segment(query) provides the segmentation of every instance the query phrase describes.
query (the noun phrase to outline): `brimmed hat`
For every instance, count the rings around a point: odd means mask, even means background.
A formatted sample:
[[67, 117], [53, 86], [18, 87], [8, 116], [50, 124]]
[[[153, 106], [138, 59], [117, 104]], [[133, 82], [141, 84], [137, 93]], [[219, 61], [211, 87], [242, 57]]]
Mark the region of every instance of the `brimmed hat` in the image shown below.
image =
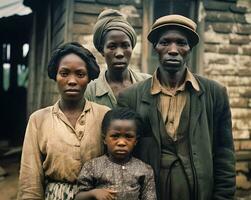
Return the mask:
[[158, 42], [159, 37], [159, 33], [164, 30], [168, 30], [168, 28], [173, 28], [178, 29], [184, 31], [188, 38], [190, 46], [192, 47], [196, 45], [199, 41], [199, 36], [196, 32], [196, 28], [197, 26], [195, 22], [188, 18], [181, 15], [166, 15], [168, 16], [164, 16], [157, 19], [152, 26], [147, 38], [148, 38], [149, 41], [154, 44]]

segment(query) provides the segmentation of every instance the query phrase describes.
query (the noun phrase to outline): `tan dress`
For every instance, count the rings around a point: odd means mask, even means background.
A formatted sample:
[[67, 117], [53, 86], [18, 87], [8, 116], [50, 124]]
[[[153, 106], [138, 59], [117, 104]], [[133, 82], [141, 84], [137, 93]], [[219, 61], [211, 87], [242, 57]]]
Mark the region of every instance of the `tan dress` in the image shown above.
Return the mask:
[[[82, 166], [86, 161], [99, 156], [103, 153], [103, 148], [101, 134], [101, 123], [105, 114], [110, 108], [88, 101], [86, 101], [85, 107], [76, 124], [75, 129], [70, 123], [64, 114], [59, 108], [58, 102], [54, 105], [34, 112], [30, 117], [27, 127], [23, 146], [23, 150], [21, 162], [18, 199], [45, 199], [45, 190], [48, 191], [48, 186], [51, 186], [51, 183], [56, 183], [75, 184], [78, 175]], [[60, 191], [64, 193], [64, 189]]]

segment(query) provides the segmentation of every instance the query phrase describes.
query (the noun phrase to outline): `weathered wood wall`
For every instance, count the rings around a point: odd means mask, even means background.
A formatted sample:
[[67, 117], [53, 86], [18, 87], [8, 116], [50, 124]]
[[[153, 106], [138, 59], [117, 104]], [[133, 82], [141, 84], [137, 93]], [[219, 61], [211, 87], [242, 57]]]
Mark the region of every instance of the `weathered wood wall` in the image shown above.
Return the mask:
[[66, 6], [69, 6], [69, 0], [55, 0], [53, 1], [49, 1], [42, 3], [36, 8], [34, 10], [33, 32], [30, 47], [31, 51], [29, 60], [30, 72], [29, 78], [28, 109], [29, 114], [35, 110], [50, 105], [55, 102], [58, 98], [58, 94], [56, 84], [54, 81], [49, 79], [47, 75], [47, 65], [52, 51], [60, 45], [68, 40], [69, 34], [68, 29], [69, 15], [70, 9]]

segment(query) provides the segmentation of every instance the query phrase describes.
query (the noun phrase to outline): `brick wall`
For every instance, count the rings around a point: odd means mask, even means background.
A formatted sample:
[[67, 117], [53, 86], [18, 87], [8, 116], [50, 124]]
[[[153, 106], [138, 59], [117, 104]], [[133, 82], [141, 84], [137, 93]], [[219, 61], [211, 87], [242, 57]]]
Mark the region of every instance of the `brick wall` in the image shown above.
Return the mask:
[[240, 196], [251, 194], [251, 0], [204, 0], [205, 22], [204, 47], [204, 63], [203, 74], [222, 83], [227, 87], [230, 98], [231, 110], [232, 110], [233, 134], [235, 141], [235, 146], [237, 163], [236, 167], [237, 177], [237, 195]]

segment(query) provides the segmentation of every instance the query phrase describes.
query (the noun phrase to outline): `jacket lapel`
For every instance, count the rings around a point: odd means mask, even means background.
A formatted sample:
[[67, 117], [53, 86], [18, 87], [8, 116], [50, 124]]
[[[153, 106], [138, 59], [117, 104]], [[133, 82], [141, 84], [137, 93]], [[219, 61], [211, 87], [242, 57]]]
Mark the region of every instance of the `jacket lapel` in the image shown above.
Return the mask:
[[[154, 137], [160, 147], [160, 124], [159, 120], [162, 120], [159, 118], [158, 111], [159, 113], [157, 106], [157, 96], [155, 95], [151, 95], [150, 91], [151, 85], [151, 79], [149, 79], [148, 83], [144, 89], [142, 90], [144, 90], [142, 98], [142, 102], [148, 106], [148, 111], [149, 111], [148, 115]], [[197, 80], [199, 83], [200, 87], [200, 91], [195, 91], [194, 89], [190, 88], [190, 108], [189, 133], [190, 135], [194, 134], [194, 131], [196, 126], [199, 121], [199, 118], [202, 112], [203, 104], [201, 100], [203, 96], [205, 89], [198, 79]]]
[[[159, 147], [160, 147], [160, 127], [159, 118], [158, 111], [159, 113], [157, 106], [157, 96], [155, 95], [151, 95], [150, 91], [151, 81], [148, 81], [148, 84], [146, 88], [144, 88], [148, 91], [143, 92], [142, 101], [148, 108], [147, 110], [149, 111], [148, 115], [152, 130], [154, 137], [157, 142]], [[150, 78], [149, 80], [151, 80]]]
[[196, 126], [199, 121], [199, 118], [202, 112], [203, 104], [201, 100], [204, 93], [204, 88], [200, 86], [200, 91], [196, 91], [192, 89], [190, 89], [190, 118], [189, 123], [190, 121], [189, 128], [190, 126], [189, 131], [190, 136], [194, 134], [194, 131]]

